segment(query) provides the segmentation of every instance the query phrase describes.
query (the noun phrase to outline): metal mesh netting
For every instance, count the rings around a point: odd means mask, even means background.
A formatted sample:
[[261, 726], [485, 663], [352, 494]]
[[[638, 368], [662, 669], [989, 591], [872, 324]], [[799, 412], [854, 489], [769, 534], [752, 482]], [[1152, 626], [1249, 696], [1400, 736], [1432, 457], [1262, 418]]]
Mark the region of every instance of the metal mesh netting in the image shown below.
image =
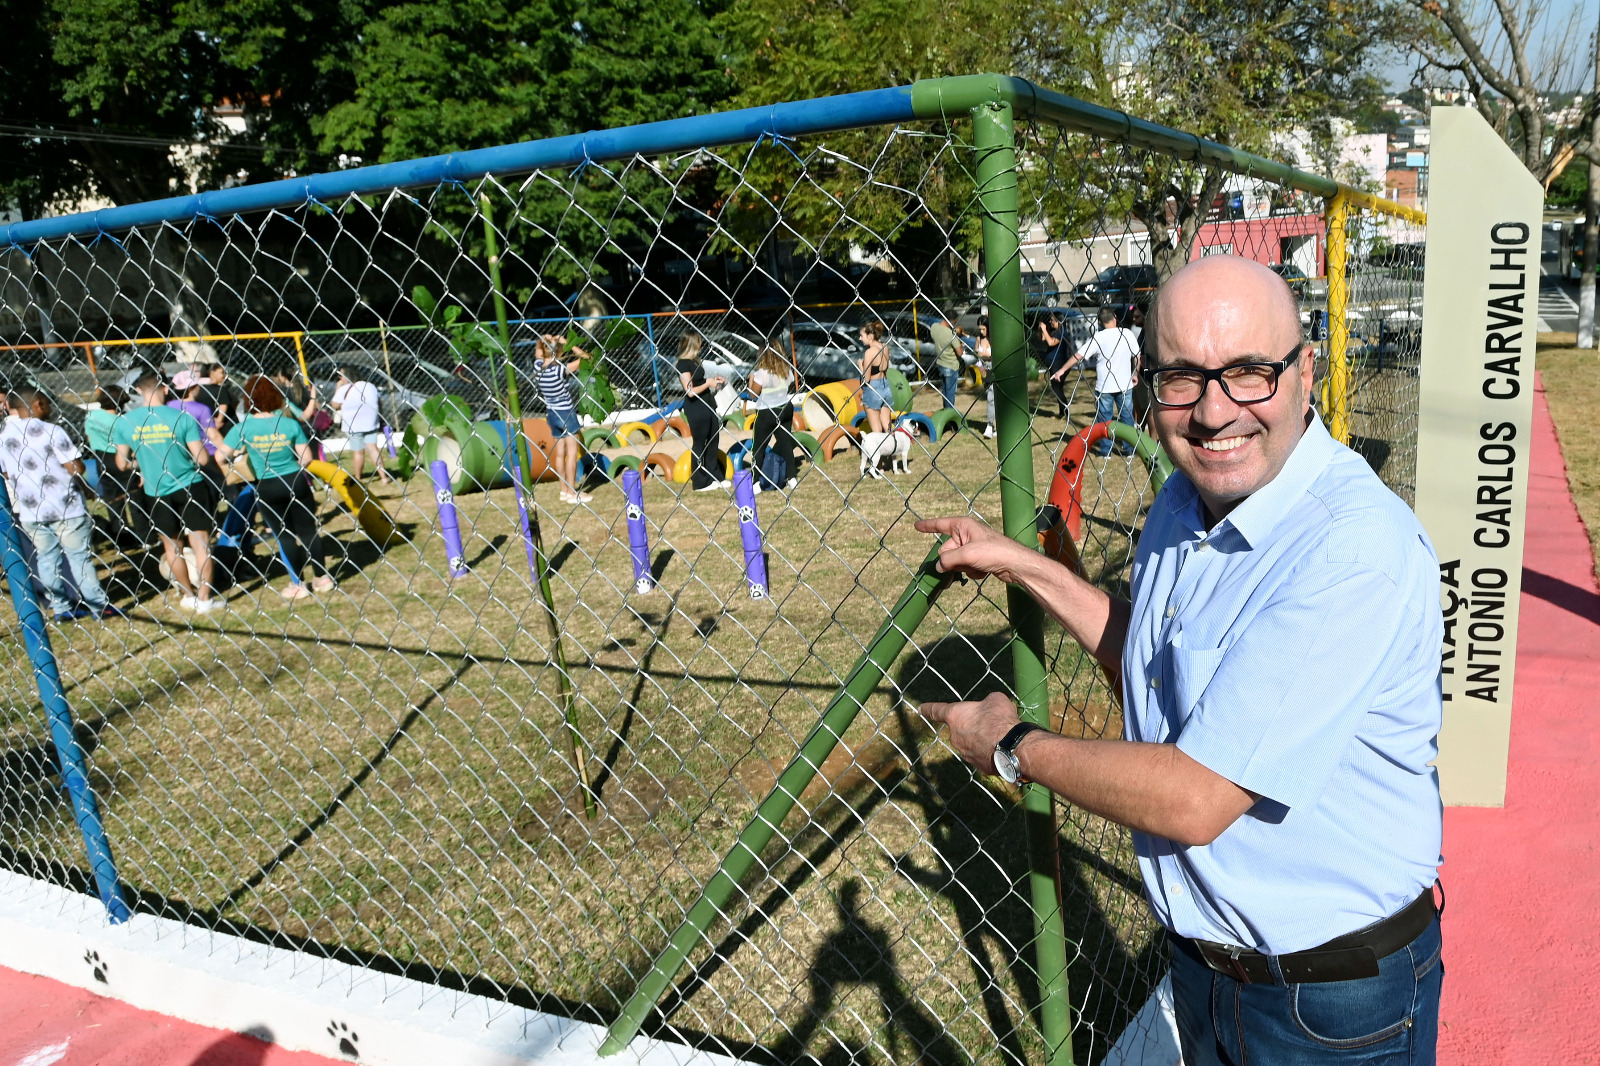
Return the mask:
[[[4, 256], [8, 375], [44, 387], [75, 434], [95, 390], [140, 366], [221, 359], [235, 380], [283, 369], [329, 393], [338, 366], [358, 366], [380, 386], [397, 484], [365, 486], [387, 521], [360, 520], [331, 477], [314, 482], [337, 591], [287, 603], [278, 542], [258, 515], [217, 568], [227, 611], [202, 618], [181, 610], [140, 509], [97, 503], [99, 574], [127, 619], [62, 625], [51, 632], [123, 882], [141, 910], [347, 957], [593, 1021], [612, 1019], [915, 577], [932, 541], [911, 527], [918, 517], [969, 513], [1000, 524], [999, 472], [979, 328], [1001, 313], [1025, 320], [1035, 492], [1045, 501], [1066, 449], [1093, 444], [1095, 370], [1046, 377], [1050, 335], [1085, 340], [1102, 305], [1137, 323], [1159, 279], [1190, 257], [1221, 250], [1283, 265], [1313, 331], [1328, 309], [1323, 203], [1291, 189], [1044, 124], [1018, 128], [1025, 303], [993, 307], [981, 282], [980, 210], [968, 123], [956, 121], [634, 158], [36, 244]], [[1012, 631], [1003, 587], [986, 582], [947, 586], [737, 894], [661, 1004], [654, 1034], [788, 1063], [1042, 1061], [1027, 848], [1016, 788], [974, 775], [906, 705], [1010, 689]], [[1058, 830], [1075, 1058], [1100, 1062], [1144, 1006], [1166, 966], [1126, 830], [1066, 806]], [[1350, 213], [1349, 430], [1397, 490], [1407, 490], [1414, 458], [1418, 284], [1375, 254], [1406, 242]], [[754, 497], [767, 582], [753, 599], [739, 505], [727, 490], [691, 491], [676, 359], [692, 333], [713, 373], [728, 376], [718, 474], [753, 465], [749, 405], [736, 394], [768, 340], [799, 369], [796, 485]], [[3, 858], [12, 870], [81, 885], [84, 866], [17, 631], [5, 623]], [[505, 447], [509, 399], [485, 223], [495, 233], [511, 366], [524, 416], [544, 415], [533, 354], [541, 334], [562, 335], [593, 357], [583, 435], [585, 503], [566, 503], [548, 474], [533, 491], [531, 547]], [[1073, 467], [1068, 518], [1086, 577], [1119, 593], [1161, 473], [1133, 429]], [[909, 441], [906, 472], [864, 473], [850, 387], [869, 321], [883, 321]], [[1047, 631], [1054, 727], [1075, 737], [1119, 734], [1118, 698], [1092, 660], [1056, 628]], [[454, 577], [428, 465], [454, 462], [465, 574]], [[650, 593], [639, 593], [621, 474], [642, 469]], [[940, 319], [964, 332], [953, 415], [941, 414]], [[571, 706], [539, 587], [536, 558], [546, 560]], [[338, 428], [322, 433], [327, 460], [349, 466]], [[535, 474], [548, 438], [531, 423]]]

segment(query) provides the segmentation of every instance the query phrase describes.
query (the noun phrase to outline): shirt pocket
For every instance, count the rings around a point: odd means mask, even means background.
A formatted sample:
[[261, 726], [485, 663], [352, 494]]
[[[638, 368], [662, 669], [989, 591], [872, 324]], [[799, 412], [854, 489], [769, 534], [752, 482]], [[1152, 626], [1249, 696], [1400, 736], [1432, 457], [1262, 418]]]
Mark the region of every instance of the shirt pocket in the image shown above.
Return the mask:
[[1173, 695], [1180, 720], [1187, 720], [1214, 677], [1227, 651], [1225, 647], [1202, 649], [1180, 647], [1175, 644], [1170, 647]]

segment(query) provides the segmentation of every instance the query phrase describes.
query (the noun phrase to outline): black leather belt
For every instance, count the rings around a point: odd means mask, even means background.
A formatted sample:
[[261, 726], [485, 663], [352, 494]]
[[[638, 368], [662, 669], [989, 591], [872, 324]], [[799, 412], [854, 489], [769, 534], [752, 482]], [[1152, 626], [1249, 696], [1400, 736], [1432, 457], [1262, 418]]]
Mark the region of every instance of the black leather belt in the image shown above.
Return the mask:
[[[1244, 983], [1285, 984], [1332, 982], [1377, 976], [1379, 972], [1378, 960], [1408, 945], [1425, 931], [1438, 912], [1431, 887], [1400, 911], [1371, 925], [1333, 939], [1315, 948], [1273, 957], [1251, 949], [1188, 938], [1168, 931], [1174, 945], [1210, 968]], [[1274, 974], [1274, 959], [1279, 973]]]

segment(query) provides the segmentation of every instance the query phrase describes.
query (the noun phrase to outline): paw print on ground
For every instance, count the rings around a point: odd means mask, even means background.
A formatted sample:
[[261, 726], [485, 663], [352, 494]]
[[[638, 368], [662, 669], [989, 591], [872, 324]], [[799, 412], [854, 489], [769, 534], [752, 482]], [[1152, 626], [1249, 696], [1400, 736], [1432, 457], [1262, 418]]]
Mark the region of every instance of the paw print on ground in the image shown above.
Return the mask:
[[351, 1030], [347, 1024], [335, 1020], [330, 1022], [326, 1030], [330, 1036], [337, 1040], [339, 1052], [349, 1058], [359, 1059], [359, 1035]]
[[108, 983], [107, 973], [108, 969], [107, 963], [99, 956], [97, 951], [89, 948], [84, 955], [84, 963], [90, 965], [94, 979], [101, 983]]

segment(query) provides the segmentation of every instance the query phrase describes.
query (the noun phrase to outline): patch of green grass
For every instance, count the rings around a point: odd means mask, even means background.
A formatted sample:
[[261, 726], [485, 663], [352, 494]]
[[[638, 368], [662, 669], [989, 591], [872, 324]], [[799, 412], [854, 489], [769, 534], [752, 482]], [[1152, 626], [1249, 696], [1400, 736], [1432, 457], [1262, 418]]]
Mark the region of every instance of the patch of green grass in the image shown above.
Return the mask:
[[1595, 350], [1576, 349], [1574, 334], [1541, 333], [1537, 358], [1539, 373], [1561, 445], [1569, 485], [1595, 554], [1597, 573], [1600, 573], [1600, 541], [1595, 534], [1600, 528], [1600, 357]]

